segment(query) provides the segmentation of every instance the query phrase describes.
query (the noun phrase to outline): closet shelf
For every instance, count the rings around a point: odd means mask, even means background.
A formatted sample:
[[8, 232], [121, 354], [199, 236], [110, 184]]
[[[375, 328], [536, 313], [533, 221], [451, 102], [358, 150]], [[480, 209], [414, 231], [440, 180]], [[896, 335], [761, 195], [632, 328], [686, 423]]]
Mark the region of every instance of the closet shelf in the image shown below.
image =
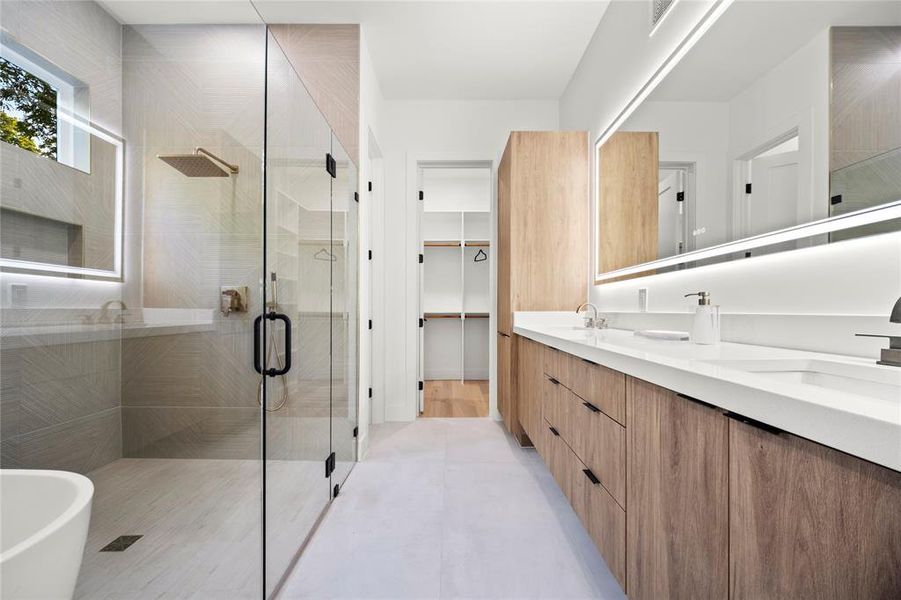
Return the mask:
[[466, 312], [468, 313], [463, 313], [465, 314], [465, 318], [469, 319], [478, 318], [478, 319], [485, 318], [489, 318], [489, 313], [485, 312], [486, 313], [478, 312]]
[[462, 317], [462, 313], [424, 313], [424, 319], [459, 319]]

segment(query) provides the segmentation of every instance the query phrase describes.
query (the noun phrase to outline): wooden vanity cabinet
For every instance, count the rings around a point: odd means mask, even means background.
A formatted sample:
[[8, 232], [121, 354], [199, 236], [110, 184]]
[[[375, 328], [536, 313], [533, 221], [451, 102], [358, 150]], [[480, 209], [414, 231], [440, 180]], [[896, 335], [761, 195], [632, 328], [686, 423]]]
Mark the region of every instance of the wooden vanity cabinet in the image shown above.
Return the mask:
[[625, 422], [625, 383], [626, 379], [624, 374], [583, 359], [571, 356], [570, 369], [572, 383], [571, 387], [574, 393], [621, 424]]
[[588, 362], [517, 336], [520, 352], [518, 383], [539, 391], [521, 390], [521, 417], [537, 449], [612, 572], [631, 600], [719, 599], [723, 600], [901, 598], [901, 474], [790, 434], [769, 428], [667, 389]]
[[[574, 310], [587, 298], [586, 274], [589, 268], [589, 255], [585, 250], [589, 245], [589, 142], [587, 132], [515, 131], [510, 134], [498, 168], [497, 299], [498, 333], [513, 336], [513, 311]], [[505, 425], [520, 443], [527, 444], [527, 434], [538, 425], [529, 414], [521, 413], [523, 400], [518, 393], [528, 389], [517, 381], [518, 373], [514, 366], [510, 382], [498, 378], [498, 396], [510, 399], [503, 409]]]
[[784, 432], [774, 432], [730, 419], [729, 441], [730, 513], [730, 598], [759, 600], [784, 598], [820, 600], [901, 598], [901, 474]]
[[576, 455], [570, 452], [570, 467], [572, 471], [568, 482], [571, 487], [569, 497], [573, 508], [604, 559], [608, 567], [623, 589], [627, 589], [626, 568], [626, 512], [613, 498], [594, 475], [593, 471], [580, 461]]
[[516, 415], [511, 406], [512, 398], [512, 383], [513, 379], [512, 372], [514, 364], [512, 350], [513, 341], [510, 335], [498, 332], [497, 341], [497, 400], [498, 410], [508, 431], [512, 431]]
[[625, 506], [626, 500], [626, 429], [590, 403], [570, 392], [571, 438], [573, 451], [598, 478], [602, 485], [621, 506]]
[[728, 535], [728, 419], [720, 410], [684, 398], [671, 391], [629, 376], [627, 380], [626, 428], [628, 440], [627, 483], [627, 593], [633, 600], [670, 598], [725, 599], [728, 593], [729, 540]]
[[513, 336], [516, 347], [517, 364], [515, 388], [516, 400], [518, 404], [517, 412], [520, 424], [528, 438], [533, 439], [543, 426], [542, 419], [542, 395], [544, 390], [543, 357], [543, 345], [530, 339], [519, 336]]

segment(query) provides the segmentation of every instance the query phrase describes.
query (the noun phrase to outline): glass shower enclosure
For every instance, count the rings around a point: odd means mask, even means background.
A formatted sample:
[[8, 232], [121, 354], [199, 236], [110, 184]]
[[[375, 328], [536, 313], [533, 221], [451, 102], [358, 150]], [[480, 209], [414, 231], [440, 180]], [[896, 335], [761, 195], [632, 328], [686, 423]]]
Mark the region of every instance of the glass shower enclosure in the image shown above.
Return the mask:
[[[0, 149], [0, 463], [1, 472], [65, 470], [85, 475], [94, 483], [93, 505], [74, 598], [264, 598], [274, 595], [356, 460], [358, 337], [358, 248], [357, 170], [278, 42], [265, 25], [122, 25], [95, 2], [3, 2], [0, 66], [4, 131]], [[15, 565], [3, 560], [0, 575], [5, 582]], [[14, 542], [0, 531], [3, 553]]]

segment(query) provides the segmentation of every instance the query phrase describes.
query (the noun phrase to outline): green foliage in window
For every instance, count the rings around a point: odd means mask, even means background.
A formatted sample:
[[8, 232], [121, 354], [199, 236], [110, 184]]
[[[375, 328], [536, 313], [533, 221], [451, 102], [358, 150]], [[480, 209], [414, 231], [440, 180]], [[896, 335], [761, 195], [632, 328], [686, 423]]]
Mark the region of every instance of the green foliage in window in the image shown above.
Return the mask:
[[34, 153], [53, 158], [57, 156], [57, 91], [46, 82], [7, 60], [0, 58], [0, 139]]

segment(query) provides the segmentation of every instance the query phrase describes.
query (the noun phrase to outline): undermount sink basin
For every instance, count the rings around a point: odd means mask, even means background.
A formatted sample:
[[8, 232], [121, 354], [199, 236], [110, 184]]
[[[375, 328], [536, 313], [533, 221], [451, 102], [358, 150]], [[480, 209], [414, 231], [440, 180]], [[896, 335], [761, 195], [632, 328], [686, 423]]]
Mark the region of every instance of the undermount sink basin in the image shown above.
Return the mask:
[[704, 362], [718, 366], [762, 375], [772, 379], [788, 383], [805, 384], [882, 400], [901, 402], [901, 368], [864, 365], [829, 361], [816, 359], [755, 359], [751, 360], [713, 360]]

